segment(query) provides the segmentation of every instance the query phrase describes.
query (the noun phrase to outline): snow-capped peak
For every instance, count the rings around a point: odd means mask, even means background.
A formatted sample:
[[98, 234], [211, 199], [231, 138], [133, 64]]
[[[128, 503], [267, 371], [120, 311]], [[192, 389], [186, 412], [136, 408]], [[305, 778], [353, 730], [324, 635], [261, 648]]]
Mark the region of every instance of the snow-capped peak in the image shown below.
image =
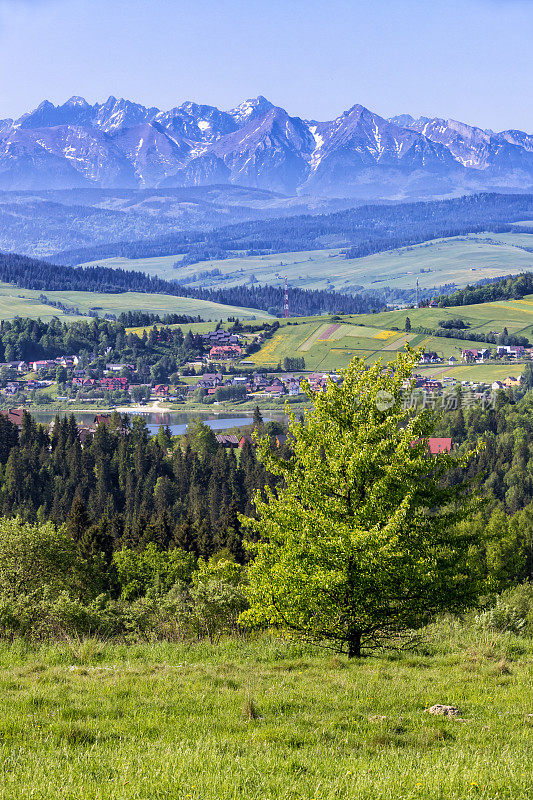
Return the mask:
[[67, 106], [79, 107], [88, 108], [89, 106], [88, 102], [82, 97], [78, 96], [73, 96], [64, 104]]
[[234, 118], [239, 125], [244, 125], [255, 117], [262, 116], [275, 106], [263, 96], [259, 95], [258, 97], [246, 100], [235, 108], [228, 112], [230, 116]]

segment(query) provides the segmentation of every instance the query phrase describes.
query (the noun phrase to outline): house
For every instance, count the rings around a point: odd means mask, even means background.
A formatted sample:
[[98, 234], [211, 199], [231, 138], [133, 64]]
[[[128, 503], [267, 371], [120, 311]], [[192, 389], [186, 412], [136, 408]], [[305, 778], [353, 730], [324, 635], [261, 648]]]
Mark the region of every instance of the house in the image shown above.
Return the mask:
[[38, 360], [36, 361], [30, 362], [29, 366], [32, 370], [32, 371], [36, 372], [41, 369], [47, 370], [48, 369], [54, 369], [58, 366], [54, 360]]
[[114, 364], [110, 363], [111, 364], [106, 364], [106, 371], [115, 372], [120, 372], [124, 368], [129, 370], [133, 372], [135, 369], [134, 365], [126, 363], [118, 363]]
[[293, 434], [289, 432], [288, 434], [279, 434], [274, 437], [273, 442], [274, 445], [279, 448], [283, 446], [287, 441], [292, 442], [296, 440]]
[[243, 435], [239, 440], [238, 446], [240, 450], [241, 449], [243, 448], [246, 442], [248, 442], [251, 446], [255, 447], [256, 443], [252, 437], [253, 436], [247, 435]]
[[523, 346], [505, 345], [497, 345], [497, 356], [506, 356], [510, 358], [523, 358], [525, 354], [525, 349]]
[[424, 364], [431, 363], [442, 363], [442, 358], [438, 356], [437, 352], [432, 351], [428, 351], [423, 353], [419, 362]]
[[196, 388], [203, 388], [208, 389], [216, 387], [222, 385], [224, 380], [222, 373], [205, 373], [200, 380], [199, 379], [196, 385]]
[[96, 384], [96, 380], [92, 378], [75, 377], [72, 382], [72, 386], [87, 388], [93, 388]]
[[222, 329], [210, 332], [206, 334], [202, 334], [201, 336], [205, 344], [210, 347], [222, 345], [239, 345], [241, 340], [238, 336]]
[[72, 369], [78, 364], [79, 360], [77, 356], [65, 356], [54, 359], [57, 365]]
[[154, 394], [157, 396], [168, 396], [169, 392], [169, 385], [161, 384], [154, 386]]
[[457, 363], [457, 359], [452, 354], [448, 360], [449, 365], [452, 366], [456, 364]]
[[432, 378], [426, 378], [419, 375], [415, 377], [415, 388], [420, 388], [425, 390], [429, 392], [440, 392], [442, 389], [442, 383]]
[[503, 382], [504, 386], [509, 387], [515, 387], [520, 386], [521, 382], [521, 375], [516, 376], [518, 377], [511, 376], [507, 377]]
[[113, 376], [115, 377], [104, 378], [100, 379], [99, 383], [100, 387], [106, 390], [111, 391], [125, 391], [128, 387], [128, 382], [127, 378], [123, 377]]
[[[429, 454], [434, 455], [441, 453], [450, 453], [452, 449], [452, 439], [448, 437], [429, 437], [427, 441], [427, 447]], [[421, 440], [419, 439], [412, 442], [410, 446], [413, 446]]]
[[462, 350], [462, 360], [469, 362], [476, 362], [481, 363], [490, 357], [491, 352], [489, 348], [485, 348], [481, 349], [466, 349]]
[[242, 355], [242, 348], [237, 345], [214, 345], [209, 352], [209, 358], [214, 359], [221, 360], [235, 358]]
[[239, 438], [237, 435], [229, 434], [216, 434], [217, 443], [223, 447], [228, 448], [239, 448]]
[[284, 386], [280, 383], [272, 383], [271, 385], [263, 388], [263, 393], [269, 396], [274, 397], [280, 397], [284, 394], [285, 390]]
[[286, 386], [289, 396], [296, 396], [300, 394], [300, 386], [299, 382], [295, 381], [287, 381]]
[[95, 429], [90, 427], [83, 426], [78, 428], [78, 435], [80, 442], [82, 446], [85, 444], [89, 437], [91, 437], [94, 435]]
[[428, 447], [429, 451], [432, 455], [440, 453], [450, 453], [452, 448], [452, 439], [448, 437], [430, 437], [428, 440]]

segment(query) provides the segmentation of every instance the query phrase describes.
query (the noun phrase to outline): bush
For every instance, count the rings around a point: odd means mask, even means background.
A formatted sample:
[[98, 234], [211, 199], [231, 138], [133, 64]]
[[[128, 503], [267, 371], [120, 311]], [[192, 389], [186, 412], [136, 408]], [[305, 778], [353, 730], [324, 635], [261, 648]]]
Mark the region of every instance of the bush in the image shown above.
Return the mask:
[[52, 523], [38, 524], [25, 523], [19, 517], [12, 519], [0, 519], [0, 597], [14, 597], [42, 592], [46, 586], [49, 597], [56, 598], [61, 594], [66, 592], [86, 599], [90, 583], [87, 565], [79, 555], [75, 543], [67, 537], [63, 530], [55, 527]]
[[96, 605], [84, 605], [80, 600], [73, 598], [65, 591], [54, 596], [47, 587], [32, 593], [0, 597], [0, 635], [4, 638], [22, 637], [30, 640], [57, 639], [73, 635], [91, 635], [101, 629], [101, 620]]
[[497, 597], [493, 606], [475, 617], [476, 624], [479, 627], [500, 632], [509, 632], [520, 635], [533, 635], [533, 584], [524, 584], [507, 590]]
[[198, 634], [207, 636], [210, 642], [216, 641], [224, 634], [236, 633], [239, 629], [237, 620], [241, 612], [247, 608], [247, 603], [242, 586], [243, 580], [243, 567], [230, 560], [223, 559], [216, 561], [212, 559], [207, 563], [201, 558], [198, 564], [199, 570], [193, 574], [190, 589], [190, 597], [192, 601], [191, 610], [198, 625]]
[[149, 592], [158, 595], [167, 593], [176, 583], [189, 582], [195, 566], [195, 559], [193, 555], [178, 548], [168, 551], [160, 551], [154, 543], [149, 543], [144, 550], [139, 552], [126, 548], [121, 549], [114, 554], [113, 559], [121, 591], [121, 598], [125, 600], [135, 599]]

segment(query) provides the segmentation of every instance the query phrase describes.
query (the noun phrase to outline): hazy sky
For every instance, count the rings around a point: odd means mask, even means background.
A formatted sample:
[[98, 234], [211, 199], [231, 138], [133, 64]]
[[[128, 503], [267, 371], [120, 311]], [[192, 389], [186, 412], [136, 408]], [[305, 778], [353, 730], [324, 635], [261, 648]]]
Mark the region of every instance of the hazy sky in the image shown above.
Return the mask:
[[493, 129], [516, 128], [533, 132], [533, 0], [305, 0], [47, 0], [0, 0], [0, 118], [16, 117], [48, 98], [58, 104], [74, 94], [84, 96], [91, 102], [104, 100], [111, 94], [167, 109], [189, 99], [229, 109], [244, 99], [261, 93], [296, 116], [329, 120], [358, 101], [385, 117], [400, 113], [450, 117]]

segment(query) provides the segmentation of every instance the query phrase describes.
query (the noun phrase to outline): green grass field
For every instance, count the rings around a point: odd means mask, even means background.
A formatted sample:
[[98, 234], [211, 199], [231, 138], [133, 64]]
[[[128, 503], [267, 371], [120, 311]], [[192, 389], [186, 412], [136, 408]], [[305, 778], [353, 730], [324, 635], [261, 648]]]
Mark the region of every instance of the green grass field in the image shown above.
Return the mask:
[[91, 262], [108, 266], [141, 271], [169, 279], [189, 277], [218, 268], [223, 275], [200, 278], [189, 285], [208, 287], [223, 287], [243, 284], [254, 276], [259, 283], [279, 284], [286, 275], [291, 285], [306, 288], [334, 288], [340, 290], [349, 290], [359, 285], [369, 289], [387, 286], [406, 289], [415, 287], [417, 277], [422, 287], [431, 287], [453, 282], [460, 287], [480, 280], [533, 269], [533, 253], [524, 251], [523, 247], [533, 247], [533, 234], [499, 234], [491, 232], [437, 240], [347, 261], [339, 252], [339, 248], [299, 252], [288, 252], [265, 256], [242, 257], [204, 262], [174, 269], [173, 265], [180, 260], [181, 256], [131, 260], [120, 258]]
[[[237, 316], [241, 319], [264, 318], [268, 317], [267, 313], [256, 310], [224, 305], [201, 300], [167, 295], [128, 292], [115, 294], [83, 292], [54, 291], [46, 291], [46, 297], [53, 301], [58, 301], [68, 306], [78, 307], [81, 312], [86, 313], [95, 308], [100, 317], [107, 313], [116, 315], [129, 310], [138, 310], [160, 314], [175, 313], [201, 317], [213, 320], [226, 319], [230, 316]], [[22, 289], [6, 284], [0, 284], [0, 319], [12, 319], [18, 316], [46, 320], [50, 320], [56, 315], [66, 322], [81, 318], [75, 315], [65, 314], [55, 307], [41, 303], [39, 299], [41, 291]]]
[[[533, 766], [533, 665], [530, 641], [503, 635], [471, 635], [463, 639], [460, 628], [439, 629], [414, 653], [384, 655], [353, 661], [308, 647], [265, 638], [255, 643], [235, 640], [216, 645], [196, 644], [111, 645], [92, 641], [66, 643], [32, 650], [19, 643], [2, 645], [0, 652], [0, 799], [5, 800], [147, 800], [436, 800], [525, 800], [531, 797]], [[437, 703], [457, 705], [462, 719], [431, 716], [425, 709]]]
[[[89, 262], [79, 266], [94, 266], [102, 264], [110, 268], [126, 268], [144, 272], [152, 276], [156, 276], [168, 280], [175, 280], [180, 273], [174, 268], [174, 264], [182, 259], [184, 255], [173, 255], [167, 256], [147, 258], [137, 261], [119, 257]], [[136, 266], [125, 266], [127, 265], [138, 265]]]
[[412, 348], [420, 347], [437, 352], [447, 363], [431, 368], [432, 374], [442, 374], [462, 380], [494, 380], [521, 373], [521, 365], [484, 364], [468, 366], [469, 377], [464, 376], [466, 367], [450, 367], [446, 361], [453, 355], [459, 362], [462, 349], [482, 347], [477, 341], [428, 336], [414, 332], [407, 336], [403, 330], [408, 316], [413, 327], [438, 329], [440, 320], [460, 318], [471, 325], [469, 330], [476, 333], [501, 332], [505, 326], [510, 333], [523, 334], [533, 342], [533, 294], [518, 301], [507, 301], [443, 309], [411, 309], [363, 315], [343, 316], [338, 322], [330, 316], [293, 318], [289, 326], [285, 320], [280, 320], [280, 330], [250, 359], [259, 367], [272, 367], [288, 356], [304, 356], [307, 369], [328, 371], [345, 367], [355, 355], [371, 364], [379, 357], [392, 361], [397, 352], [404, 349], [407, 341]]
[[453, 378], [459, 381], [467, 381], [475, 383], [491, 383], [498, 380], [503, 381], [510, 376], [516, 377], [522, 374], [524, 370], [524, 363], [509, 363], [503, 364], [496, 362], [490, 362], [482, 364], [464, 364], [454, 367], [450, 367], [446, 365], [420, 366], [417, 371], [425, 375], [434, 377], [440, 380], [442, 379]]

